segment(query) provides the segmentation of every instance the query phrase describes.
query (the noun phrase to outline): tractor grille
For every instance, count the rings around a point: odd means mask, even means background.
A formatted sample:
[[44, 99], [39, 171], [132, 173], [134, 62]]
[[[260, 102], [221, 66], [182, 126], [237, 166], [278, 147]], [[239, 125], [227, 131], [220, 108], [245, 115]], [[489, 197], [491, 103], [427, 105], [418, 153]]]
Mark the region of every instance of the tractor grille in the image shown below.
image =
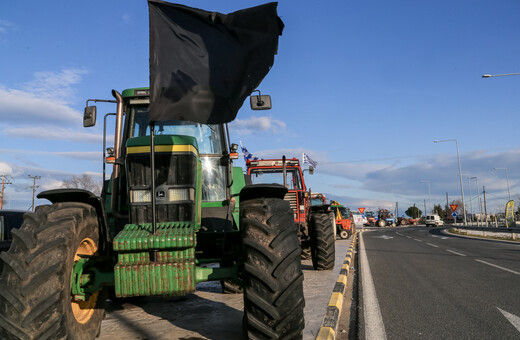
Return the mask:
[[[156, 201], [157, 207], [157, 222], [188, 221], [193, 221], [195, 212], [194, 206], [194, 202], [190, 200], [178, 201], [168, 201], [168, 189], [173, 188], [195, 188], [196, 176], [196, 158], [193, 154], [159, 153], [155, 153], [156, 177], [156, 190], [165, 193], [162, 199]], [[129, 154], [127, 157], [127, 171], [129, 190], [151, 190], [150, 164], [150, 154]], [[130, 202], [131, 222], [137, 224], [148, 223], [152, 223], [152, 209], [151, 202]]]
[[285, 195], [284, 200], [289, 202], [290, 204], [290, 206], [294, 213], [297, 214], [298, 210], [297, 193], [295, 192], [289, 192]]

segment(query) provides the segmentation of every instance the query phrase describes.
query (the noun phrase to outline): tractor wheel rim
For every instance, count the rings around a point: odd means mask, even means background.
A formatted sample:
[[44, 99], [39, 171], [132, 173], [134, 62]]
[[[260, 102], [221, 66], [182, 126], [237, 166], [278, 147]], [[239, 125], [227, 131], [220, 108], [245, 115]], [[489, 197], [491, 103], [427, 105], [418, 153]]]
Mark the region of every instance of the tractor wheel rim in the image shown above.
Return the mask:
[[[98, 297], [98, 292], [92, 294], [88, 300], [84, 301], [77, 301], [71, 300], [71, 306], [73, 314], [77, 322], [83, 324], [88, 322], [91, 318], [94, 312]], [[76, 251], [74, 256], [74, 260], [75, 264], [83, 255], [92, 255], [96, 254], [98, 249], [96, 244], [93, 240], [89, 238], [84, 238], [81, 242]]]

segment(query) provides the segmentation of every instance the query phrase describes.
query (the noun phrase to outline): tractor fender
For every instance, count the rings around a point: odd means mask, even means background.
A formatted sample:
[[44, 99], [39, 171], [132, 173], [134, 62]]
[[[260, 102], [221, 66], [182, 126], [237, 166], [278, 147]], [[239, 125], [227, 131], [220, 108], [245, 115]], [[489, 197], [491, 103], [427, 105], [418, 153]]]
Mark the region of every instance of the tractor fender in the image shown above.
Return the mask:
[[262, 198], [278, 198], [283, 199], [289, 190], [282, 185], [274, 184], [253, 184], [244, 186], [240, 192], [240, 203], [251, 199]]
[[105, 209], [101, 197], [97, 196], [88, 190], [71, 188], [65, 188], [63, 189], [56, 189], [43, 191], [37, 195], [37, 198], [42, 199], [46, 199], [53, 203], [70, 202], [78, 202], [88, 204], [94, 207], [98, 217], [100, 232], [100, 238], [104, 241], [100, 243], [101, 253], [109, 251], [108, 246], [110, 236]]
[[313, 213], [327, 213], [330, 206], [330, 204], [325, 204], [321, 205], [316, 205], [310, 206], [310, 212]]

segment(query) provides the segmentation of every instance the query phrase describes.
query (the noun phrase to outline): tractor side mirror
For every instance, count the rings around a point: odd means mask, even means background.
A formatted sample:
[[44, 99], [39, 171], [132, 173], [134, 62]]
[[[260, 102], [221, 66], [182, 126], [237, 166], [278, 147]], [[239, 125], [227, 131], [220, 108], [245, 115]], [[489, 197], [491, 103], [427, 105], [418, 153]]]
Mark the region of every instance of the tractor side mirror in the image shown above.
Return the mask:
[[314, 167], [310, 166], [308, 172], [309, 170], [309, 174], [312, 175], [314, 174]]
[[250, 97], [250, 101], [251, 109], [254, 110], [267, 110], [272, 108], [271, 101], [271, 99], [269, 95], [251, 95]]
[[91, 127], [95, 125], [96, 121], [96, 106], [86, 106], [84, 110], [83, 125], [85, 127]]

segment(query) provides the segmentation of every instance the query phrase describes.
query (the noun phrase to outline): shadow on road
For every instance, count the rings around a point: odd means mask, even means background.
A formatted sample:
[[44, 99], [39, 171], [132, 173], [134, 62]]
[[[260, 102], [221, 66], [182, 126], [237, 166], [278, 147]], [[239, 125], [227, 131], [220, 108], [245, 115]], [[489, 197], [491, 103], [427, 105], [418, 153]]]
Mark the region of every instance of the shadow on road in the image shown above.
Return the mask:
[[[228, 305], [225, 301], [230, 300], [237, 301], [242, 299], [242, 294], [223, 294], [219, 283], [212, 285], [204, 285], [198, 288], [197, 294], [189, 294], [184, 297], [165, 298], [155, 297], [136, 298], [129, 300], [121, 300], [117, 302], [107, 301], [107, 318], [116, 320], [124, 334], [119, 333], [115, 330], [105, 331], [102, 326], [101, 339], [119, 339], [123, 334], [125, 339], [173, 339], [194, 340], [201, 339], [230, 340], [244, 339], [242, 332], [242, 325], [243, 311]], [[188, 334], [192, 332], [198, 334], [185, 336], [180, 334]], [[164, 324], [166, 320], [170, 325]], [[176, 328], [181, 329], [177, 333]], [[208, 298], [203, 297], [207, 294]]]

